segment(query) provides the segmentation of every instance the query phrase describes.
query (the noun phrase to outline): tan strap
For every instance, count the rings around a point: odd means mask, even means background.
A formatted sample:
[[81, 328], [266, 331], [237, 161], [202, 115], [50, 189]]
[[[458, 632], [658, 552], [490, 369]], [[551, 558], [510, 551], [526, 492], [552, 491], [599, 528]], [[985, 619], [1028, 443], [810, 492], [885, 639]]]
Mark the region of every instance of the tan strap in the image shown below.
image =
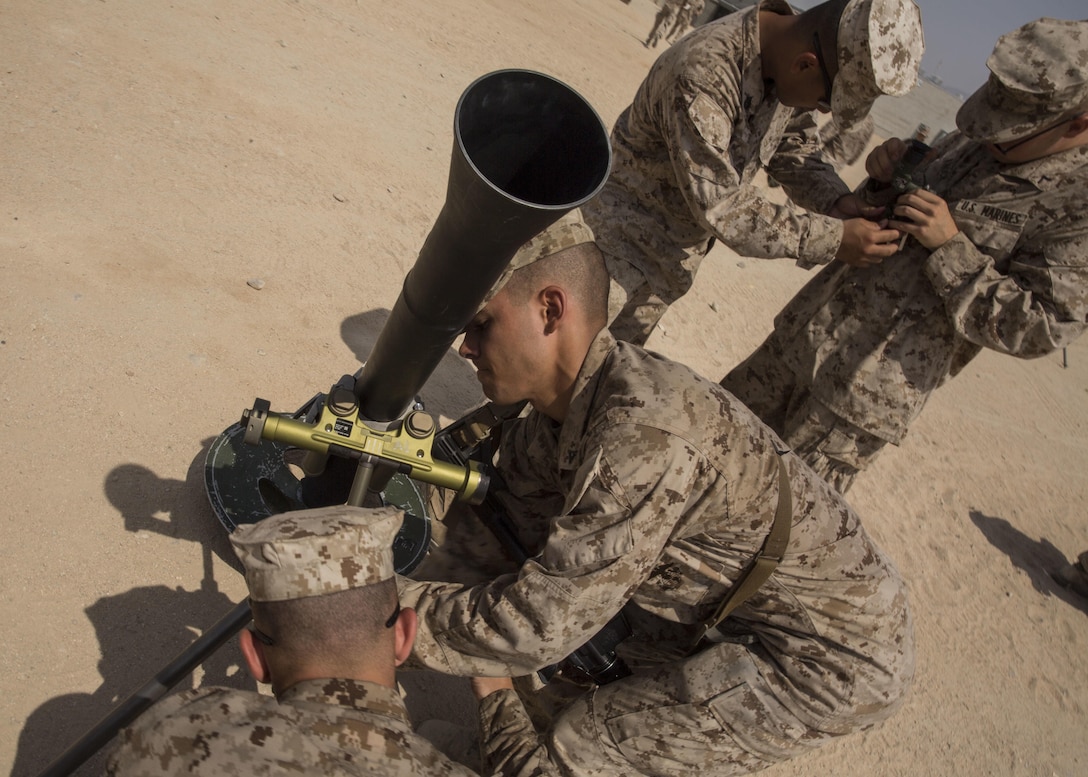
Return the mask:
[[789, 540], [793, 515], [791, 490], [787, 470], [781, 454], [777, 455], [777, 465], [779, 485], [778, 502], [772, 526], [764, 543], [749, 565], [735, 582], [713, 616], [704, 622], [693, 644], [696, 645], [705, 638], [711, 641], [722, 641], [723, 637], [716, 627], [735, 609], [759, 589], [771, 575], [784, 556]]

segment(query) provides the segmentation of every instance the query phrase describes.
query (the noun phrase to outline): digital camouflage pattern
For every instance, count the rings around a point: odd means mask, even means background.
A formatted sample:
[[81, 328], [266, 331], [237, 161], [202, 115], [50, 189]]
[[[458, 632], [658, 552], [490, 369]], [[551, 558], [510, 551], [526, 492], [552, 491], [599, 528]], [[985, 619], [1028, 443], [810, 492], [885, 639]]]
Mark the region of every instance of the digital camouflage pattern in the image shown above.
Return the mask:
[[832, 123], [828, 123], [821, 130], [821, 152], [825, 158], [837, 166], [851, 165], [858, 161], [865, 151], [875, 132], [875, 123], [870, 115], [849, 130], [841, 130]]
[[670, 44], [675, 43], [692, 25], [695, 19], [705, 8], [705, 4], [704, 0], [682, 0], [681, 7], [673, 23], [665, 37]]
[[[598, 334], [575, 381], [569, 413], [561, 425], [536, 412], [504, 424], [497, 465], [508, 490], [497, 493], [532, 558], [517, 569], [463, 517], [448, 529], [445, 570], [428, 569], [432, 582], [401, 580], [401, 601], [417, 609], [421, 628], [414, 655], [430, 668], [461, 675], [524, 675], [565, 658], [623, 608], [635, 632], [619, 649], [636, 673], [568, 703], [554, 718], [543, 743], [528, 733], [524, 709], [505, 692], [493, 704], [503, 714], [487, 725], [499, 735], [484, 744], [492, 767], [556, 763], [576, 774], [637, 773], [688, 775], [693, 766], [717, 776], [756, 769], [887, 717], [902, 701], [913, 674], [913, 638], [905, 584], [844, 500], [794, 456], [785, 455], [795, 508], [789, 549], [770, 580], [727, 619], [728, 631], [748, 635], [751, 645], [715, 644], [688, 655], [700, 623], [710, 616], [766, 538], [778, 504], [778, 439], [731, 395], [676, 363], [613, 339], [607, 331]], [[460, 583], [458, 565], [477, 585]], [[481, 581], [481, 568], [495, 576]]]
[[[171, 774], [230, 775], [379, 775], [413, 777], [468, 777], [474, 773], [446, 759], [424, 739], [413, 734], [404, 704], [394, 688], [357, 679], [311, 679], [296, 683], [272, 697], [246, 691], [215, 687], [186, 692], [164, 699], [122, 733], [109, 758], [107, 772], [118, 777]], [[404, 516], [397, 508], [363, 509], [343, 505], [278, 514], [251, 525], [240, 525], [230, 538], [245, 569], [251, 600], [261, 602], [278, 602], [347, 591], [393, 578], [392, 544]]]
[[394, 689], [371, 683], [348, 680], [307, 680], [283, 692], [279, 700], [255, 693], [223, 688], [211, 688], [187, 692], [164, 699], [154, 707], [154, 715], [145, 716], [121, 733], [118, 746], [109, 756], [107, 774], [122, 777], [160, 777], [164, 774], [198, 774], [204, 777], [250, 775], [371, 775], [377, 777], [471, 777], [474, 772], [445, 758], [429, 742], [413, 733], [404, 704]]
[[[830, 164], [818, 156], [819, 140], [812, 114], [783, 106], [765, 83], [760, 60], [758, 10], [790, 15], [792, 11], [784, 0], [764, 0], [759, 5], [698, 28], [661, 55], [612, 129], [613, 168], [601, 193], [582, 208], [610, 269], [629, 301], [612, 328], [619, 338], [642, 344], [665, 309], [688, 291], [713, 239], [720, 240], [743, 256], [767, 258], [790, 257], [806, 268], [832, 261], [842, 241], [842, 221], [825, 215], [837, 199], [849, 191]], [[835, 79], [832, 102], [854, 99], [860, 92], [857, 55], [853, 65]], [[781, 184], [792, 201], [777, 205], [755, 181], [761, 168]], [[873, 17], [886, 45], [898, 21]], [[873, 10], [914, 8], [913, 3], [900, 1], [875, 5]], [[856, 119], [862, 119], [877, 85], [871, 83], [860, 99], [868, 101]], [[853, 25], [841, 46], [869, 28]], [[865, 0], [852, 18], [869, 20]], [[917, 61], [905, 61], [906, 72], [917, 74]]]
[[[619, 117], [612, 131], [613, 168], [601, 193], [582, 208], [603, 253], [634, 266], [644, 275], [650, 288], [669, 304], [687, 292], [713, 235], [745, 255], [764, 257], [796, 256], [809, 264], [825, 263], [834, 256], [842, 236], [838, 220], [771, 202], [753, 182], [759, 170], [769, 168], [787, 187], [797, 178], [786, 169], [807, 173], [810, 187], [787, 190], [816, 211], [825, 211], [848, 189], [829, 166], [812, 158], [818, 143], [812, 116], [785, 107], [766, 89], [760, 64], [757, 7], [698, 28], [658, 58], [629, 106]], [[772, 0], [759, 6], [780, 13], [792, 12], [784, 1]]]
[[[981, 145], [958, 133], [938, 143], [934, 158], [920, 166], [915, 180], [946, 200], [960, 233], [933, 252], [911, 239], [900, 253], [869, 269], [830, 266], [804, 287], [776, 318], [774, 332], [753, 354], [724, 378], [721, 384], [747, 404], [816, 469], [843, 492], [887, 443], [899, 444], [932, 391], [959, 372], [984, 347], [1023, 358], [1035, 358], [1067, 345], [1088, 326], [1088, 148], [1082, 146], [1019, 165], [1002, 165]], [[984, 138], [1015, 125], [1019, 133], [1035, 130], [1035, 122], [1054, 124], [1047, 99], [1067, 115], [1072, 105], [1088, 107], [1088, 74], [1083, 68], [1087, 22], [1064, 22], [1042, 19], [1001, 38], [989, 61], [991, 80], [966, 102], [956, 118], [963, 128]], [[874, 204], [887, 204], [896, 193], [868, 184], [860, 193]]]
[[1023, 26], [1001, 37], [986, 64], [992, 73], [987, 83], [967, 100], [957, 113], [957, 125], [964, 134], [976, 140], [1005, 142], [1029, 135], [1088, 108], [1088, 21], [1071, 21], [1043, 18]]
[[512, 258], [481, 303], [479, 309], [483, 308], [506, 284], [515, 271], [546, 257], [566, 249], [594, 241], [594, 234], [585, 222], [579, 209], [573, 209], [521, 246]]
[[774, 333], [752, 356], [728, 374], [722, 383], [795, 446], [794, 430], [781, 428], [759, 408], [788, 405], [807, 392], [839, 417], [875, 437], [880, 445], [854, 463], [862, 470], [883, 443], [899, 444], [932, 391], [960, 372], [984, 347], [1021, 358], [1037, 358], [1068, 345], [1088, 327], [1088, 147], [1083, 146], [1020, 165], [1001, 165], [984, 147], [956, 133], [936, 145], [937, 158], [922, 167], [917, 180], [946, 200], [960, 233], [932, 253], [911, 238], [900, 253], [864, 270], [837, 264], [820, 272], [776, 316]]
[[924, 49], [924, 40], [920, 11], [914, 0], [851, 0], [844, 9], [839, 24], [837, 47], [838, 71], [833, 82], [831, 108], [835, 124], [844, 129], [851, 129], [867, 116], [876, 98], [882, 95], [903, 96], [915, 86]]
[[674, 23], [685, 4], [685, 0], [663, 0], [655, 18], [653, 26], [644, 45], [654, 49]]
[[394, 576], [393, 541], [403, 522], [403, 511], [393, 507], [370, 509], [339, 505], [284, 513], [251, 524], [241, 524], [229, 537], [245, 570], [251, 601], [270, 602], [298, 599], [349, 590], [388, 580]]

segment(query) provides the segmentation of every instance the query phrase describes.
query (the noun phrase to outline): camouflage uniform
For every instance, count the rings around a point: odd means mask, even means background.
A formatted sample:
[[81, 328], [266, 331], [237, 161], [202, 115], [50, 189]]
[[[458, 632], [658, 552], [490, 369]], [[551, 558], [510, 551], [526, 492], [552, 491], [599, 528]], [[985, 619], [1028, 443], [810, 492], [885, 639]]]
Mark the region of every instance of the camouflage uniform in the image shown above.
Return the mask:
[[372, 683], [341, 679], [303, 681], [282, 692], [280, 699], [228, 688], [208, 688], [179, 694], [157, 703], [153, 712], [123, 732], [122, 749], [112, 755], [106, 773], [130, 776], [193, 773], [204, 775], [270, 775], [281, 774], [413, 776], [428, 777], [448, 776], [467, 777], [475, 773], [449, 760], [424, 739], [414, 734], [403, 702], [396, 690]]
[[[932, 252], [911, 238], [899, 254], [865, 269], [836, 264], [820, 272], [780, 312], [769, 340], [724, 378], [721, 384], [745, 403], [815, 467], [844, 491], [886, 443], [899, 444], [932, 391], [955, 375], [984, 348], [1023, 358], [1039, 357], [1069, 344], [1088, 326], [1088, 146], [1077, 147], [1022, 164], [999, 164], [981, 143], [956, 132], [935, 146], [937, 157], [921, 166], [915, 180], [946, 200], [960, 233]], [[886, 203], [895, 190], [866, 186], [861, 193], [877, 204]], [[1054, 121], [1032, 102], [1031, 121], [1036, 125]], [[973, 115], [976, 103], [967, 103], [959, 116], [961, 125]], [[1053, 84], [1048, 75], [1031, 64], [1032, 77]], [[1027, 52], [1012, 49], [1017, 61], [1032, 62]], [[1088, 40], [1088, 23], [1067, 22], [1077, 27]], [[1088, 86], [1082, 85], [1084, 110], [1088, 110]]]
[[824, 127], [821, 136], [821, 152], [826, 160], [837, 166], [845, 166], [852, 165], [857, 162], [865, 151], [875, 132], [875, 123], [871, 115], [849, 130], [842, 130], [831, 123]]
[[655, 47], [679, 14], [685, 0], [664, 0], [656, 15], [653, 26], [644, 45], [648, 47]]
[[[824, 214], [850, 189], [818, 154], [818, 133], [811, 113], [786, 107], [766, 85], [760, 59], [758, 11], [792, 14], [785, 0], [764, 0], [756, 6], [698, 28], [660, 56], [612, 130], [613, 168], [601, 193], [582, 208], [612, 275], [626, 292], [609, 308], [622, 311], [611, 329], [618, 339], [643, 344], [667, 307], [689, 290], [703, 258], [716, 238], [746, 257], [790, 257], [806, 268], [832, 261], [842, 241], [842, 222]], [[913, 85], [922, 48], [920, 23], [914, 3], [878, 1], [871, 4], [884, 29], [918, 29], [912, 40], [916, 47], [893, 62], [874, 51], [872, 61], [864, 61], [855, 51], [869, 51], [866, 3], [855, 0], [840, 27], [839, 68], [832, 95], [832, 111], [837, 123], [850, 127], [863, 119], [877, 93], [903, 94]], [[793, 202], [776, 205], [756, 183], [756, 174], [763, 168], [780, 183]]]
[[702, 12], [705, 6], [703, 0], [685, 0], [681, 3], [682, 7], [677, 14], [674, 22], [665, 37], [667, 41], [671, 44], [684, 34], [692, 24], [697, 15]]
[[[905, 585], [890, 561], [868, 536], [848, 505], [794, 456], [777, 454], [781, 442], [729, 394], [676, 363], [602, 333], [594, 341], [575, 382], [569, 412], [561, 425], [535, 412], [504, 425], [497, 464], [508, 490], [498, 495], [531, 557], [520, 569], [488, 559], [498, 576], [476, 585], [401, 580], [402, 601], [417, 608], [421, 628], [414, 655], [431, 668], [460, 675], [526, 675], [569, 655], [623, 608], [634, 632], [619, 648], [634, 675], [576, 695], [555, 711], [541, 741], [514, 693], [500, 690], [483, 701], [488, 764], [509, 774], [557, 768], [579, 775], [631, 773], [687, 776], [693, 767], [714, 775], [747, 773], [888, 717], [901, 703], [914, 671], [912, 630]], [[692, 651], [700, 623], [709, 618], [764, 541], [777, 509], [779, 460], [789, 476], [794, 511], [788, 553], [769, 581], [726, 620], [729, 634], [743, 634], [750, 644], [706, 643]], [[470, 568], [478, 564], [467, 541], [455, 553]]]
[[[413, 734], [405, 705], [395, 688], [363, 679], [308, 679], [278, 690], [275, 698], [252, 692], [215, 687], [182, 693], [159, 702], [122, 734], [108, 761], [107, 773], [127, 777], [190, 773], [205, 775], [278, 775], [285, 774], [469, 777], [475, 773], [447, 759], [426, 740]], [[247, 585], [252, 602], [273, 603], [339, 593], [387, 581], [394, 576], [392, 544], [403, 521], [403, 511], [390, 507], [371, 510], [336, 506], [281, 514], [237, 528], [230, 539], [246, 572]], [[314, 648], [316, 665], [329, 658]], [[390, 648], [389, 669], [395, 659]]]

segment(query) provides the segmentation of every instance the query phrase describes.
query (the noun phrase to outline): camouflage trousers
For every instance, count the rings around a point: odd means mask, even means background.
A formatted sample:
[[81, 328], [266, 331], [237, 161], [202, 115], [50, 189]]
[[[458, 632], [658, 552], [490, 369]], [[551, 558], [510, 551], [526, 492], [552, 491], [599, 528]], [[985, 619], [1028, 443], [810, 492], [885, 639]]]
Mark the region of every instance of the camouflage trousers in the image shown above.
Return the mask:
[[727, 777], [751, 773], [813, 749], [833, 736], [807, 727], [778, 700], [762, 672], [774, 673], [770, 663], [761, 661], [756, 648], [726, 643], [711, 645], [692, 656], [633, 675], [601, 687], [587, 687], [556, 677], [541, 690], [530, 690], [524, 681], [515, 684], [548, 748], [550, 757], [562, 774], [595, 777], [608, 775], [641, 774], [657, 777], [690, 777], [694, 769], [711, 777]]
[[605, 254], [605, 261], [610, 277], [610, 286], [608, 302], [609, 330], [617, 340], [644, 346], [660, 319], [668, 309], [668, 304], [651, 290], [643, 274], [632, 265], [621, 259]]
[[720, 381], [720, 385], [740, 400], [774, 431], [815, 471], [842, 494], [847, 492], [860, 472], [874, 460], [887, 442], [836, 414], [812, 395], [811, 386], [804, 383], [786, 366], [781, 345], [775, 332], [764, 343]]

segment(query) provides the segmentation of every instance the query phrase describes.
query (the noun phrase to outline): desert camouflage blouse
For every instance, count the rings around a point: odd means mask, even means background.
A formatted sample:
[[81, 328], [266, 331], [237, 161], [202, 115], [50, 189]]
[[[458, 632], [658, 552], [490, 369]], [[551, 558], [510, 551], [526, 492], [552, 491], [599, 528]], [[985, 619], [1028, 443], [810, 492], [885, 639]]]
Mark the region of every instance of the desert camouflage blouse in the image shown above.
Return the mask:
[[119, 746], [109, 757], [107, 774], [129, 777], [190, 773], [204, 775], [376, 775], [380, 777], [469, 777], [475, 773], [445, 758], [429, 742], [413, 733], [404, 704], [396, 690], [372, 683], [344, 680], [308, 680], [291, 687], [277, 699], [251, 692], [212, 687], [183, 693], [162, 700], [121, 734]]
[[1083, 146], [1020, 165], [1000, 165], [981, 145], [955, 134], [937, 146], [939, 156], [922, 169], [917, 180], [946, 200], [960, 233], [932, 253], [911, 238], [903, 250], [875, 267], [857, 269], [837, 263], [823, 270], [798, 293], [776, 318], [775, 324], [793, 372], [812, 381], [813, 395], [840, 415], [881, 438], [898, 444], [933, 390], [962, 369], [984, 347], [1023, 358], [1039, 357], [1069, 344], [1088, 327], [1088, 147]]
[[[616, 343], [605, 330], [594, 342], [578, 376], [569, 413], [561, 425], [535, 412], [504, 429], [498, 466], [509, 490], [501, 497], [532, 557], [518, 570], [479, 585], [401, 580], [402, 604], [417, 607], [420, 627], [414, 654], [429, 667], [459, 675], [525, 675], [564, 658], [592, 636], [627, 603], [635, 634], [621, 645], [621, 653], [636, 669], [672, 661], [687, 652], [699, 624], [713, 613], [731, 585], [765, 540], [778, 503], [778, 438], [730, 394], [681, 365], [627, 343]], [[729, 617], [730, 628], [750, 634], [768, 658], [767, 671], [778, 679], [782, 699], [804, 722], [833, 733], [836, 718], [872, 715], [884, 718], [905, 692], [913, 673], [913, 639], [905, 585], [891, 562], [871, 540], [848, 504], [795, 456], [785, 455], [795, 511], [787, 555], [768, 582]]]
[[[712, 236], [745, 257], [795, 257], [802, 266], [810, 267], [832, 261], [842, 239], [842, 222], [823, 215], [848, 189], [829, 164], [818, 157], [819, 141], [812, 115], [782, 105], [764, 82], [760, 59], [757, 9], [792, 12], [781, 0], [765, 0], [758, 6], [696, 29], [658, 58], [629, 106], [618, 119], [612, 131], [613, 169], [601, 194], [582, 208], [602, 250], [632, 264], [646, 276], [652, 290], [670, 304], [689, 289]], [[756, 174], [765, 167], [783, 186], [796, 204], [816, 212], [807, 212], [792, 204], [777, 205], [755, 182]]]

